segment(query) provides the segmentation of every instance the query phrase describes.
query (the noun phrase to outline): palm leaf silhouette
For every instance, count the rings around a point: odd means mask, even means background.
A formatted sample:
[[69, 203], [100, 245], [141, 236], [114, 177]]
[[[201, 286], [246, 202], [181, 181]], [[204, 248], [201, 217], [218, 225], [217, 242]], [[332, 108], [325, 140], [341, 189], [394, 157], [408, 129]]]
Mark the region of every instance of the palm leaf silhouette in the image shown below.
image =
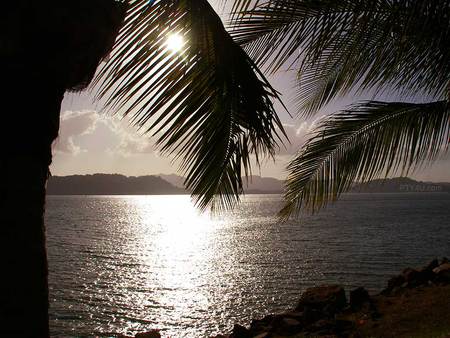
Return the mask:
[[272, 0], [270, 1], [259, 1], [257, 6], [241, 14], [242, 18], [234, 21], [234, 30], [232, 34], [258, 64], [263, 65], [273, 72], [279, 70], [282, 66], [295, 68], [298, 73], [298, 112], [305, 117], [315, 114], [319, 109], [336, 97], [345, 95], [355, 90], [359, 91], [373, 89], [380, 91], [384, 89], [395, 90], [406, 96], [428, 95], [433, 98], [442, 98], [448, 91], [450, 28], [449, 20], [450, 8], [448, 1], [399, 1], [382, 0], [378, 1], [348, 0], [337, 1], [333, 0], [312, 1]]
[[[157, 137], [157, 144], [163, 153], [173, 155], [180, 160], [182, 172], [186, 174], [185, 184], [195, 197], [200, 208], [211, 206], [215, 209], [233, 206], [243, 189], [242, 176], [248, 176], [251, 170], [251, 154], [255, 156], [257, 164], [260, 156], [273, 156], [284, 135], [284, 130], [274, 110], [273, 101], [279, 99], [278, 93], [274, 90], [255, 64], [225, 30], [220, 19], [206, 0], [188, 0], [184, 1], [164, 0], [150, 2], [145, 0], [135, 0], [130, 2], [127, 18], [108, 62], [99, 73], [96, 83], [100, 85], [99, 97], [105, 97], [108, 106], [129, 115], [132, 123]], [[186, 42], [181, 51], [175, 52], [164, 46], [169, 34], [181, 35]]]
[[[274, 73], [283, 67], [297, 69], [297, 109], [300, 116], [310, 117], [338, 97], [370, 91], [375, 95], [388, 91], [402, 98], [409, 98], [412, 103], [367, 102], [355, 105], [324, 120], [303, 148], [289, 165], [285, 206], [281, 213], [285, 217], [305, 207], [315, 211], [347, 190], [355, 180], [367, 180], [399, 171], [406, 174], [412, 169], [419, 167], [426, 161], [433, 161], [440, 151], [447, 151], [449, 122], [448, 107], [450, 80], [450, 4], [448, 0], [401, 1], [383, 0], [372, 1], [328, 0], [270, 0], [257, 2], [242, 11], [234, 21], [232, 35], [258, 64]], [[413, 103], [430, 101], [424, 104]]]
[[286, 204], [279, 214], [283, 217], [288, 217], [293, 213], [298, 213], [303, 208], [316, 211], [349, 189], [355, 181], [365, 182], [374, 178], [385, 177], [391, 173], [400, 171], [404, 176], [419, 167], [436, 159], [440, 153], [448, 150], [450, 131], [450, 108], [447, 101], [420, 104], [410, 103], [391, 103], [370, 101], [357, 104], [347, 110], [339, 112], [325, 118], [294, 160], [289, 164], [285, 198]]

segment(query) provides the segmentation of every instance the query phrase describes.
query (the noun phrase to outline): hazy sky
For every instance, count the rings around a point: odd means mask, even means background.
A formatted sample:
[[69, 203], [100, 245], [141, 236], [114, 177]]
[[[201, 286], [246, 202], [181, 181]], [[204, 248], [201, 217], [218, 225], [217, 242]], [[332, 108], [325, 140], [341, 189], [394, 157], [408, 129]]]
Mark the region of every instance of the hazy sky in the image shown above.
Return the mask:
[[[54, 145], [54, 157], [51, 170], [54, 175], [61, 175], [95, 173], [119, 173], [127, 175], [168, 174], [177, 172], [177, 165], [171, 163], [170, 159], [161, 156], [153, 145], [155, 140], [131, 127], [126, 120], [121, 120], [104, 112], [100, 103], [95, 103], [90, 92], [81, 94], [66, 94], [61, 111], [61, 124], [60, 135]], [[346, 105], [362, 97], [349, 97], [322, 110], [315, 118], [308, 120], [292, 118], [282, 109], [278, 109], [280, 117], [291, 140], [291, 145], [286, 149], [281, 149], [275, 162], [271, 160], [264, 163], [259, 172], [256, 167], [253, 173], [280, 178], [285, 178], [285, 166], [305, 140], [307, 134], [315, 124], [319, 118]], [[284, 101], [291, 113], [295, 116], [295, 106], [292, 102], [295, 91], [292, 85], [294, 81], [294, 74], [283, 71], [270, 78], [273, 86], [283, 94]], [[450, 181], [450, 155], [439, 161], [432, 167], [417, 173], [414, 177], [422, 180], [439, 181]]]

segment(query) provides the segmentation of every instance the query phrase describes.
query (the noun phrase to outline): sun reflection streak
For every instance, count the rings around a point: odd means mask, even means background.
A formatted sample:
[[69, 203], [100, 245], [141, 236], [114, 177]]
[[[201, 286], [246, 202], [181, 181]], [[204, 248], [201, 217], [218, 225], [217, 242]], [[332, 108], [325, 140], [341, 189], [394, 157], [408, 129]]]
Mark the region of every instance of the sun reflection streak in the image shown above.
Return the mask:
[[[191, 314], [193, 306], [207, 311], [211, 305], [211, 295], [202, 286], [213, 283], [209, 274], [211, 261], [217, 250], [214, 240], [216, 231], [225, 223], [225, 219], [215, 219], [207, 212], [203, 215], [196, 209], [188, 196], [140, 196], [132, 200], [136, 210], [138, 226], [137, 226], [139, 242], [140, 262], [148, 272], [143, 274], [146, 278], [143, 282], [145, 289], [159, 291], [151, 294], [152, 301], [157, 303], [159, 307], [170, 309], [171, 320], [179, 320]], [[147, 302], [148, 298], [140, 301]]]

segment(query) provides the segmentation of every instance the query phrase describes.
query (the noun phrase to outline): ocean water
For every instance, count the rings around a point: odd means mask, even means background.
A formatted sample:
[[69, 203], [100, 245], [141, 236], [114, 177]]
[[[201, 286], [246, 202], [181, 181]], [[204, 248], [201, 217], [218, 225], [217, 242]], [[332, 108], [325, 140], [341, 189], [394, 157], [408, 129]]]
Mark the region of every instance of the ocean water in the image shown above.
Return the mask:
[[364, 285], [373, 293], [380, 291], [385, 285], [387, 278], [408, 266], [422, 266], [435, 257], [450, 256], [450, 193], [423, 194], [350, 194], [324, 211], [312, 216], [304, 216], [301, 220], [280, 223], [275, 216], [281, 205], [281, 197], [277, 195], [249, 195], [237, 209], [218, 218], [199, 214], [186, 196], [48, 196], [46, 215], [50, 294], [50, 316], [52, 336], [63, 337], [112, 336], [119, 333], [131, 334], [156, 328], [160, 329], [163, 337], [204, 337], [229, 331], [234, 323], [248, 324], [251, 319], [294, 306], [301, 293], [308, 287], [323, 283], [339, 283], [349, 289]]

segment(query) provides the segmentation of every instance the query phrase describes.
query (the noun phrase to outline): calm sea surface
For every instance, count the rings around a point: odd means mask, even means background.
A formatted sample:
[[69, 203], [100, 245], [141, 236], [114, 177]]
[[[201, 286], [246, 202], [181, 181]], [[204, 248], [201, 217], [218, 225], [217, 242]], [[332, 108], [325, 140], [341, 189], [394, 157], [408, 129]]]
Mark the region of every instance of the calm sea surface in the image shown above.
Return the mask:
[[246, 197], [239, 208], [219, 218], [199, 214], [192, 206], [188, 196], [48, 196], [46, 217], [48, 240], [51, 330], [54, 337], [130, 334], [155, 328], [161, 329], [163, 337], [204, 337], [229, 330], [236, 321], [247, 325], [250, 319], [293, 306], [304, 288], [321, 283], [340, 283], [348, 289], [363, 285], [375, 293], [383, 288], [387, 278], [407, 266], [422, 266], [434, 257], [450, 256], [450, 194], [442, 193], [424, 194], [351, 194], [319, 214], [283, 224], [276, 221], [275, 215], [282, 203], [279, 195], [253, 195]]

